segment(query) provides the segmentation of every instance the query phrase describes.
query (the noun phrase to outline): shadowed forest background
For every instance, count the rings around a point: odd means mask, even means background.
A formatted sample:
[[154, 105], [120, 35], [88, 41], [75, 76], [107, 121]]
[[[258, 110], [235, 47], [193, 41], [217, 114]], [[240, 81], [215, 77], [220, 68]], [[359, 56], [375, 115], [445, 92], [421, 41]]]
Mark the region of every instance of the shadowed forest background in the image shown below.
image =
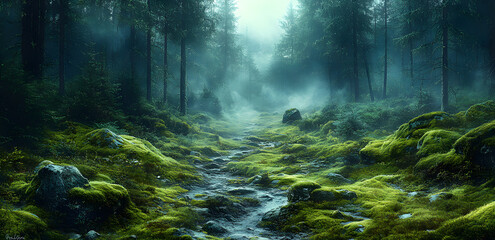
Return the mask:
[[[252, 236], [261, 239], [467, 239], [494, 239], [495, 102], [495, 2], [491, 0], [282, 0], [250, 10], [251, 21], [260, 15], [258, 22], [246, 23], [246, 0], [2, 0], [0, 4], [0, 230], [0, 236], [20, 236], [29, 239], [79, 239], [94, 239], [90, 229], [104, 239], [246, 239]], [[277, 13], [282, 7], [285, 15], [275, 23], [263, 22], [263, 14]], [[207, 187], [225, 185], [212, 193]], [[263, 194], [273, 196], [266, 201]]]

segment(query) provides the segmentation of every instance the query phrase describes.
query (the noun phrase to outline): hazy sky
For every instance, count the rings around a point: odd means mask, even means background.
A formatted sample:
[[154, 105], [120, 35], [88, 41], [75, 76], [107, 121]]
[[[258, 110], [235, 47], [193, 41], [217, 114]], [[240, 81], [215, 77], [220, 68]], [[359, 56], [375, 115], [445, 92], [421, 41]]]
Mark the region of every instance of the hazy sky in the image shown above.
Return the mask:
[[291, 0], [237, 0], [238, 5], [237, 16], [239, 17], [238, 22], [238, 31], [242, 34], [246, 33], [246, 27], [251, 37], [266, 43], [267, 42], [276, 43], [279, 39], [279, 38], [283, 32], [280, 26], [280, 22], [283, 18], [285, 16], [288, 5]]

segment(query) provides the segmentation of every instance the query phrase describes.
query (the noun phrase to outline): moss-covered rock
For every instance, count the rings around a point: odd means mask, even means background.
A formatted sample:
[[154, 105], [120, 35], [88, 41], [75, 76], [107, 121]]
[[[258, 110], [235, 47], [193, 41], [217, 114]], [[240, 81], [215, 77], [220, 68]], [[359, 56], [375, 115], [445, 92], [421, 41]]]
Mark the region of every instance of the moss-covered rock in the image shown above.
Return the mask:
[[438, 238], [449, 239], [495, 239], [495, 202], [491, 202], [491, 203], [476, 209], [466, 215], [446, 222], [440, 228], [435, 231], [432, 235], [442, 236]]
[[439, 153], [430, 155], [423, 158], [414, 166], [414, 171], [421, 174], [425, 177], [433, 179], [441, 180], [445, 182], [454, 182], [467, 180], [471, 177], [472, 171], [472, 164], [466, 159], [464, 155], [455, 153], [452, 149], [449, 153]]
[[300, 120], [302, 119], [301, 115], [298, 109], [294, 108], [286, 110], [283, 116], [282, 124], [283, 123], [290, 123], [295, 121]]
[[492, 100], [482, 103], [471, 106], [468, 110], [464, 112], [460, 112], [459, 115], [465, 117], [466, 125], [469, 127], [475, 127], [481, 124], [491, 121], [495, 118], [495, 101]]
[[482, 167], [495, 168], [495, 120], [488, 123], [482, 125], [470, 131], [455, 142], [454, 147], [456, 153], [464, 155], [475, 164], [482, 166]]
[[288, 197], [288, 201], [290, 202], [294, 202], [305, 201], [310, 200], [311, 196], [311, 193], [316, 189], [318, 189], [322, 187], [318, 184], [314, 182], [300, 182], [293, 185], [289, 188]]
[[441, 130], [432, 130], [425, 133], [419, 140], [417, 146], [418, 151], [416, 155], [420, 158], [433, 154], [438, 153], [445, 153], [449, 152], [456, 140], [460, 138], [461, 134], [451, 131], [444, 130], [440, 129]]

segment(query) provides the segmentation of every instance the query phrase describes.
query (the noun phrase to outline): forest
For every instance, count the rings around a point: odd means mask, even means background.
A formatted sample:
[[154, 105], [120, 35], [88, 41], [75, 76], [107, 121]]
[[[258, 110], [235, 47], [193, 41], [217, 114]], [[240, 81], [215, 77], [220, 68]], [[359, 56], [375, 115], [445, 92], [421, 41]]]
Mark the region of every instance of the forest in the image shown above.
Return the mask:
[[495, 0], [1, 0], [0, 5], [0, 101], [0, 238], [54, 240], [76, 239], [93, 240], [167, 239], [248, 240], [331, 239], [340, 240], [361, 239], [486, 240], [495, 238]]

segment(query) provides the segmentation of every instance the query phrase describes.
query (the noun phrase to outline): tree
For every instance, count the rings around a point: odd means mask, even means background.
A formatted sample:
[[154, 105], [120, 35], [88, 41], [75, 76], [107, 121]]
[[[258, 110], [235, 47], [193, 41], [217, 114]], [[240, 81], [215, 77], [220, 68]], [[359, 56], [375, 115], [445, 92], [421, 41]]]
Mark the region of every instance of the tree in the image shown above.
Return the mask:
[[[326, 45], [326, 54], [331, 58], [342, 61], [347, 61], [351, 64], [343, 64], [343, 66], [348, 65], [352, 66], [350, 77], [352, 93], [355, 102], [359, 101], [360, 96], [359, 81], [358, 55], [359, 50], [365, 51], [368, 45], [367, 35], [371, 30], [370, 0], [354, 0], [350, 1], [340, 0], [334, 0], [323, 3], [323, 24], [325, 27], [325, 34], [322, 40]], [[342, 64], [342, 62], [337, 63]]]
[[442, 13], [441, 29], [442, 33], [442, 89], [441, 93], [442, 97], [441, 104], [441, 110], [446, 111], [448, 107], [449, 93], [449, 86], [448, 88], [449, 81], [448, 76], [449, 78], [449, 66], [448, 62], [449, 44], [449, 32], [448, 13], [449, 9], [448, 8], [449, 5], [448, 0], [442, 0], [442, 7], [441, 5]]
[[199, 43], [197, 42], [206, 41], [211, 34], [214, 27], [213, 21], [209, 17], [207, 13], [208, 9], [212, 7], [212, 2], [209, 0], [181, 0], [180, 5], [180, 47], [181, 51], [180, 66], [180, 83], [179, 110], [182, 116], [187, 113], [187, 100], [186, 96], [187, 80], [186, 76], [187, 72], [187, 53], [186, 48], [188, 44]]
[[30, 0], [28, 1], [22, 1], [22, 15], [21, 52], [22, 62], [24, 70], [36, 79], [41, 79], [43, 72], [45, 41], [45, 24], [46, 4], [46, 0]]
[[151, 90], [152, 86], [151, 87], [152, 79], [151, 72], [152, 64], [151, 47], [152, 49], [151, 43], [152, 45], [152, 29], [153, 23], [151, 19], [152, 18], [151, 13], [151, 7], [150, 0], [147, 0], [148, 12], [148, 16], [149, 14], [148, 20], [146, 38], [146, 77], [147, 75], [146, 82], [146, 98], [148, 102], [151, 102], [152, 100]]
[[58, 21], [59, 29], [59, 90], [58, 92], [61, 97], [65, 94], [65, 65], [66, 59], [65, 61], [66, 35], [66, 27], [68, 23], [68, 19], [69, 5], [68, 0], [59, 0], [59, 23]]
[[284, 20], [281, 22], [281, 26], [284, 31], [284, 35], [283, 35], [281, 40], [277, 47], [277, 53], [283, 58], [289, 60], [290, 63], [293, 63], [296, 58], [296, 49], [297, 49], [296, 45], [298, 34], [298, 24], [297, 26], [298, 18], [296, 12], [291, 1]]
[[218, 26], [220, 26], [217, 31], [219, 46], [221, 53], [222, 64], [222, 68], [220, 72], [220, 80], [223, 84], [225, 81], [226, 75], [230, 66], [230, 63], [235, 62], [236, 58], [235, 50], [236, 32], [237, 19], [235, 15], [235, 12], [237, 8], [236, 4], [236, 0], [220, 0], [218, 7], [219, 15]]
[[383, 92], [383, 98], [385, 99], [387, 95], [387, 88], [388, 68], [388, 1], [384, 0], [383, 5], [384, 3], [384, 27], [385, 31], [384, 36], [384, 73]]

